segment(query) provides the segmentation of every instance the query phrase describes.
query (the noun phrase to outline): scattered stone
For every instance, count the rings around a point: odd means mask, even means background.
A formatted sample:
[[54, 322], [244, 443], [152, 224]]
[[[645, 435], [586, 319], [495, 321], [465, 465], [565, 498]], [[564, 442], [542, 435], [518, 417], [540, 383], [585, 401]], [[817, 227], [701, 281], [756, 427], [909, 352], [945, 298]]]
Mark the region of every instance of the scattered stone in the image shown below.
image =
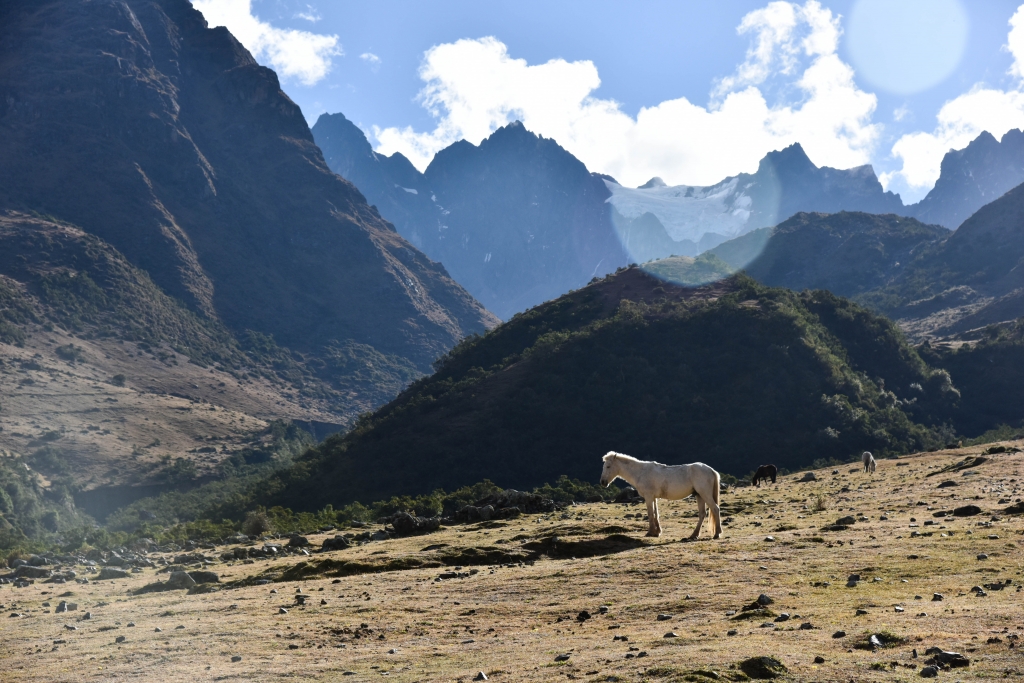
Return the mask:
[[473, 681], [484, 681], [488, 680], [488, 678], [485, 673], [486, 672], [481, 671], [474, 677]]
[[868, 611], [864, 609], [857, 609], [855, 613], [856, 616], [867, 615]]
[[282, 607], [280, 607], [278, 613], [279, 614], [288, 614], [288, 610], [286, 608]]
[[774, 622], [783, 622], [787, 621], [791, 618], [789, 613], [784, 612], [779, 614], [779, 616], [775, 618]]
[[955, 487], [960, 486], [958, 482], [950, 480], [941, 482], [938, 486], [938, 488], [944, 488]]
[[576, 617], [576, 620], [581, 623], [592, 618], [590, 613], [585, 610], [580, 611]]
[[137, 625], [133, 622], [128, 622], [126, 626], [129, 627], [134, 627]]
[[809, 622], [804, 622], [799, 625], [799, 630], [812, 630], [813, 628], [812, 624]]
[[900, 606], [896, 606], [893, 610], [897, 613], [902, 613], [905, 611], [903, 607]]
[[195, 584], [214, 583], [219, 583], [220, 579], [217, 573], [212, 571], [194, 571], [188, 572], [188, 576], [191, 577]]
[[113, 567], [103, 567], [95, 578], [97, 580], [110, 580], [125, 579], [129, 577], [129, 573], [125, 570]]
[[989, 556], [985, 553], [980, 553], [976, 556], [978, 560], [987, 560]]
[[806, 472], [802, 478], [798, 480], [798, 483], [802, 483], [818, 481], [816, 475], [812, 472]]
[[321, 551], [328, 551], [343, 550], [349, 548], [352, 544], [346, 536], [337, 535], [332, 538], [324, 539], [322, 544]]
[[982, 513], [981, 508], [976, 505], [971, 504], [955, 508], [952, 513], [955, 517], [965, 517], [977, 515]]
[[825, 663], [825, 659], [822, 656], [818, 655], [820, 656], [815, 656], [814, 661], [815, 664], [820, 664]]
[[665, 638], [675, 638], [680, 637], [674, 632], [668, 632], [662, 637]]
[[765, 656], [748, 658], [739, 664], [739, 668], [747, 675], [752, 678], [759, 679], [772, 679], [777, 678], [788, 672], [788, 669], [778, 660], [773, 657]]
[[925, 677], [929, 678], [938, 676], [939, 668], [933, 665], [923, 667], [919, 675], [922, 677]]
[[840, 518], [836, 520], [835, 525], [844, 526], [848, 526], [852, 525], [856, 523], [856, 519], [853, 515], [849, 515]]
[[760, 606], [766, 606], [770, 605], [774, 603], [773, 599], [767, 595], [762, 593], [758, 597], [756, 601]]
[[845, 631], [841, 630], [840, 630], [833, 633], [832, 636], [835, 639], [843, 638], [847, 635]]
[[670, 620], [672, 619], [672, 615], [666, 614], [659, 614], [657, 617], [657, 621], [663, 621]]
[[158, 627], [157, 626], [154, 630], [154, 632], [162, 632], [162, 628]]
[[231, 662], [235, 663], [238, 662], [242, 661], [242, 657], [239, 655], [235, 655], [231, 657]]
[[970, 660], [965, 656], [958, 652], [944, 651], [939, 648], [933, 647], [926, 650], [925, 655], [933, 655], [932, 663], [947, 666], [951, 668], [958, 668], [970, 666]]
[[942, 594], [938, 593], [934, 593], [932, 599], [932, 601], [942, 601], [944, 600], [944, 596]]
[[728, 636], [734, 636], [738, 634], [738, 631], [735, 629], [730, 629], [727, 633]]
[[126, 636], [121, 635], [123, 636], [117, 636], [115, 639], [115, 643], [120, 643], [125, 642], [126, 638]]
[[309, 541], [306, 537], [296, 534], [290, 537], [287, 545], [290, 547], [303, 547], [309, 545]]
[[564, 654], [560, 654], [555, 657], [554, 661], [559, 662], [569, 661], [571, 658], [571, 654], [568, 653]]

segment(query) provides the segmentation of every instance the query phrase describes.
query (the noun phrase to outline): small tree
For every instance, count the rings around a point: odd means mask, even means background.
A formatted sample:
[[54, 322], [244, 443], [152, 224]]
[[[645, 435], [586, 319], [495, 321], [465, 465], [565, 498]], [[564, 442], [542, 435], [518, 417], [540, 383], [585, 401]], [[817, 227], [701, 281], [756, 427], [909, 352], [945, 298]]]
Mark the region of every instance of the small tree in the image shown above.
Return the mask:
[[247, 535], [252, 536], [257, 536], [272, 531], [272, 524], [270, 519], [265, 510], [261, 507], [247, 513], [244, 521], [242, 525], [242, 532]]

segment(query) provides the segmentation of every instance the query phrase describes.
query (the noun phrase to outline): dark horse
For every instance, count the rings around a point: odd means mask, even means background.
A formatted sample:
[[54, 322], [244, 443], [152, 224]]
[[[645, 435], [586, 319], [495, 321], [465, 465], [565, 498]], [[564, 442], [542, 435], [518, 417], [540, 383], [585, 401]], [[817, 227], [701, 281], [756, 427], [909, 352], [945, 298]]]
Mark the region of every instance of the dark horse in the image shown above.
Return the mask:
[[775, 465], [770, 464], [768, 465], [763, 465], [758, 468], [752, 479], [752, 485], [759, 486], [761, 481], [766, 481], [770, 478], [772, 484], [776, 483], [777, 469]]

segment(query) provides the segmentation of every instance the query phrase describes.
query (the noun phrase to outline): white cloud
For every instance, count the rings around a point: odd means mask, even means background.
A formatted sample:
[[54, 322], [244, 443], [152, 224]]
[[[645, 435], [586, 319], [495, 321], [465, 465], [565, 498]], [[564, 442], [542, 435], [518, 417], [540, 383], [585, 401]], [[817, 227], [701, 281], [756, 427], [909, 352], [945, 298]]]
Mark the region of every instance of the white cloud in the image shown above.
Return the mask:
[[937, 127], [931, 132], [916, 132], [904, 135], [893, 146], [892, 155], [902, 160], [902, 169], [881, 175], [880, 179], [885, 187], [906, 185], [914, 194], [922, 194], [933, 186], [939, 175], [942, 157], [950, 150], [963, 148], [984, 130], [999, 138], [1012, 128], [1024, 128], [1024, 4], [1017, 9], [1009, 21], [1010, 29], [1005, 49], [1011, 53], [1013, 61], [1008, 73], [1016, 79], [1014, 86], [1004, 91], [978, 84], [968, 92], [944, 104], [937, 115]]
[[897, 108], [893, 112], [893, 118], [896, 122], [900, 122], [907, 118], [911, 114], [910, 110], [906, 104], [904, 104]]
[[251, 0], [192, 0], [193, 6], [203, 14], [211, 27], [224, 26], [260, 61], [269, 65], [285, 79], [295, 79], [306, 85], [313, 85], [323, 79], [330, 71], [332, 58], [344, 54], [337, 35], [327, 35], [291, 29], [281, 29], [261, 20], [252, 13]]
[[379, 69], [381, 62], [380, 57], [372, 53], [368, 52], [360, 54], [360, 59], [365, 60], [370, 67], [372, 71], [377, 72]]
[[294, 16], [294, 18], [298, 18], [314, 23], [321, 21], [322, 17], [316, 8], [311, 5], [307, 5], [307, 10], [298, 12]]
[[[799, 141], [817, 164], [846, 167], [867, 163], [881, 129], [870, 121], [876, 106], [876, 96], [857, 89], [851, 68], [839, 59], [836, 49], [841, 31], [838, 18], [814, 0], [801, 5], [777, 1], [744, 17], [737, 32], [753, 37], [745, 60], [732, 75], [717, 81], [708, 107], [680, 98], [642, 109], [635, 118], [622, 111], [618, 102], [593, 96], [600, 83], [597, 67], [590, 61], [567, 62], [558, 58], [536, 66], [510, 56], [505, 45], [492, 37], [438, 45], [427, 51], [419, 74], [426, 84], [418, 98], [438, 122], [434, 131], [418, 132], [410, 128], [373, 128], [381, 153], [403, 152], [418, 168], [424, 168], [435, 152], [463, 137], [476, 144], [499, 126], [519, 118], [529, 130], [555, 139], [593, 170], [611, 174], [624, 183], [636, 185], [657, 174], [671, 184], [711, 184], [739, 171], [753, 171], [765, 153]], [[769, 103], [759, 86], [766, 85], [789, 95], [789, 100]]]

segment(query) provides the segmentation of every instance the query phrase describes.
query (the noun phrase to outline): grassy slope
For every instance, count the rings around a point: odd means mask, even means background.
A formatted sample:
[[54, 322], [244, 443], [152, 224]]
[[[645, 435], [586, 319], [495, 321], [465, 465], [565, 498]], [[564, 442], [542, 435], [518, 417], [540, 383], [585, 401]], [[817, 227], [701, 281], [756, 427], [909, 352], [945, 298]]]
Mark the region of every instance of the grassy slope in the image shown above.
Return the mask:
[[699, 290], [675, 288], [632, 268], [520, 315], [482, 338], [467, 341], [443, 359], [436, 374], [413, 385], [390, 404], [360, 422], [347, 436], [330, 439], [266, 489], [265, 500], [305, 508], [464, 485], [488, 478], [504, 486], [526, 488], [562, 475], [593, 480], [596, 457], [610, 449], [671, 463], [706, 460], [725, 471], [740, 474], [765, 461], [792, 468], [828, 457], [846, 458], [860, 451], [906, 452], [933, 444], [939, 438], [927, 429], [955, 408], [955, 393], [943, 390], [949, 379], [925, 366], [893, 324], [824, 292], [801, 294], [763, 287], [742, 276]]

